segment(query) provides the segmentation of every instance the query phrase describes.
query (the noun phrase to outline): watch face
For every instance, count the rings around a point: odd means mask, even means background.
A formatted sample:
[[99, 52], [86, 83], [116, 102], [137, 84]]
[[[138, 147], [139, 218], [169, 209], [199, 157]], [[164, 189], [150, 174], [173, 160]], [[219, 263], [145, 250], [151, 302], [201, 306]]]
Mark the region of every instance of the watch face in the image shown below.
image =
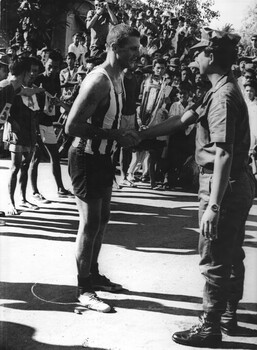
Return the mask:
[[212, 211], [214, 212], [218, 212], [219, 210], [219, 206], [215, 204], [214, 203], [211, 207]]

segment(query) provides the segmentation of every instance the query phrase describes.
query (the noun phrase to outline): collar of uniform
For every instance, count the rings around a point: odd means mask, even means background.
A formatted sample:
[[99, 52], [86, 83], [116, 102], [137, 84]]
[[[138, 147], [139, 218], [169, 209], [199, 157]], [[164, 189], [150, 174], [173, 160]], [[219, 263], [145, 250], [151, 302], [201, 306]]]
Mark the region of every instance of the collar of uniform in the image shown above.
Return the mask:
[[218, 90], [224, 85], [228, 82], [234, 79], [233, 78], [232, 72], [229, 73], [220, 77], [216, 83], [215, 86], [214, 86], [209, 90], [214, 93], [215, 92]]

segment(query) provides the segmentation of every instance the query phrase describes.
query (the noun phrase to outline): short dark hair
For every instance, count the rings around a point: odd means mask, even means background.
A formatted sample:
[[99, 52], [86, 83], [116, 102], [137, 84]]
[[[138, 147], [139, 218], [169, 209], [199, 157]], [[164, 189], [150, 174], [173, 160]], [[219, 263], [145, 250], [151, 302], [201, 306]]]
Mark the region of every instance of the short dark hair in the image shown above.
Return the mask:
[[165, 59], [161, 58], [158, 58], [154, 60], [153, 63], [153, 68], [156, 64], [160, 64], [165, 65], [166, 68], [167, 64], [167, 61]]
[[59, 51], [54, 50], [50, 51], [48, 60], [49, 59], [51, 59], [51, 60], [56, 62], [57, 61], [61, 64], [63, 60], [62, 55], [58, 52]]
[[74, 52], [68, 52], [66, 56], [67, 59], [68, 57], [74, 60], [76, 60], [76, 56]]
[[44, 66], [41, 60], [38, 58], [34, 56], [32, 56], [30, 57], [31, 63], [31, 65], [39, 66], [40, 73], [41, 72], [45, 71], [44, 70]]
[[12, 61], [9, 66], [9, 70], [11, 74], [17, 77], [18, 76], [25, 72], [29, 72], [31, 68], [31, 58], [29, 57], [15, 57]]
[[114, 43], [121, 47], [125, 45], [128, 39], [128, 37], [136, 37], [140, 38], [140, 34], [136, 28], [130, 26], [123, 23], [121, 23], [111, 28], [107, 36], [106, 42], [108, 46], [109, 46]]

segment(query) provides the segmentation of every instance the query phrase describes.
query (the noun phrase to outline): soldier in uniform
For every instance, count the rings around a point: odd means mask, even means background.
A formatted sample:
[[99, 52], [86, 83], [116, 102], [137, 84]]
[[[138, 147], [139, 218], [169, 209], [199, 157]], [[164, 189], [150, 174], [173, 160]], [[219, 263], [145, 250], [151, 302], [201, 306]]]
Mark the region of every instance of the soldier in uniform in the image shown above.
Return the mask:
[[196, 53], [195, 58], [201, 74], [206, 74], [212, 85], [211, 89], [205, 94], [201, 103], [193, 106], [181, 117], [170, 118], [155, 127], [139, 132], [142, 139], [174, 132], [192, 123], [197, 121], [196, 146], [196, 160], [200, 168], [199, 187], [199, 214], [200, 234], [199, 238], [200, 270], [205, 280], [205, 284], [203, 292], [203, 314], [200, 318], [200, 323], [188, 330], [174, 333], [172, 338], [176, 342], [187, 346], [204, 347], [219, 346], [222, 340], [222, 331], [227, 334], [232, 335], [237, 333], [237, 318], [236, 311], [243, 294], [244, 276], [244, 266], [243, 262], [245, 255], [242, 247], [245, 235], [245, 225], [254, 197], [254, 179], [249, 166], [249, 159], [250, 135], [247, 106], [236, 81], [231, 71], [231, 67], [237, 56], [237, 45], [241, 37], [226, 28], [220, 31], [209, 29], [203, 32], [202, 40], [192, 48]]

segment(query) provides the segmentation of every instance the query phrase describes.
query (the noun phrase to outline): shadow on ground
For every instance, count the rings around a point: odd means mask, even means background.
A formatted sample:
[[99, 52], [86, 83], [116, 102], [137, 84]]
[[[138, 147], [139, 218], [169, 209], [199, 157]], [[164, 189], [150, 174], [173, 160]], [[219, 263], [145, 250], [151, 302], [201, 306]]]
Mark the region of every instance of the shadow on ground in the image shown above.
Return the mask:
[[16, 323], [8, 322], [0, 322], [0, 335], [1, 333], [0, 348], [2, 350], [14, 350], [23, 349], [26, 345], [26, 349], [37, 350], [79, 350], [83, 349], [98, 350], [109, 350], [107, 349], [99, 348], [95, 348], [89, 347], [85, 345], [82, 348], [82, 344], [78, 346], [70, 346], [72, 345], [67, 346], [59, 345], [45, 344], [37, 341], [33, 339], [35, 332], [34, 328]]
[[[76, 305], [75, 292], [75, 287], [71, 286], [43, 284], [19, 283], [10, 283], [4, 282], [0, 284], [1, 296], [5, 301], [5, 305], [0, 305], [8, 308], [22, 310], [45, 311], [73, 312]], [[201, 304], [201, 298], [191, 296], [131, 291], [125, 290], [119, 294], [120, 299], [112, 300], [108, 299], [108, 302], [117, 308], [122, 308], [177, 315], [181, 315], [185, 317], [195, 317], [199, 316], [200, 312], [189, 307], [191, 303]], [[35, 331], [33, 328], [16, 323], [6, 322], [0, 322], [1, 339], [0, 350], [16, 350], [18, 343], [21, 349], [26, 345], [27, 349], [39, 350], [44, 349], [54, 350], [63, 349], [81, 349], [83, 346], [61, 346], [41, 343], [33, 339]], [[243, 322], [251, 324], [257, 324], [256, 314], [251, 313], [257, 311], [257, 304], [251, 303], [244, 303], [240, 305], [238, 318], [239, 322]], [[247, 349], [251, 350], [256, 348], [256, 344], [245, 343], [242, 341], [235, 341], [230, 337], [228, 342], [227, 336], [220, 349]], [[246, 327], [239, 327], [239, 333], [238, 337], [245, 338], [257, 337], [257, 331]], [[189, 306], [188, 308], [167, 307], [161, 302], [164, 300], [182, 302], [187, 302]], [[106, 349], [90, 348], [85, 345], [82, 348], [100, 350], [108, 350]], [[142, 300], [137, 298], [142, 296]], [[144, 299], [149, 297], [149, 301]], [[155, 298], [154, 302], [151, 298]]]

